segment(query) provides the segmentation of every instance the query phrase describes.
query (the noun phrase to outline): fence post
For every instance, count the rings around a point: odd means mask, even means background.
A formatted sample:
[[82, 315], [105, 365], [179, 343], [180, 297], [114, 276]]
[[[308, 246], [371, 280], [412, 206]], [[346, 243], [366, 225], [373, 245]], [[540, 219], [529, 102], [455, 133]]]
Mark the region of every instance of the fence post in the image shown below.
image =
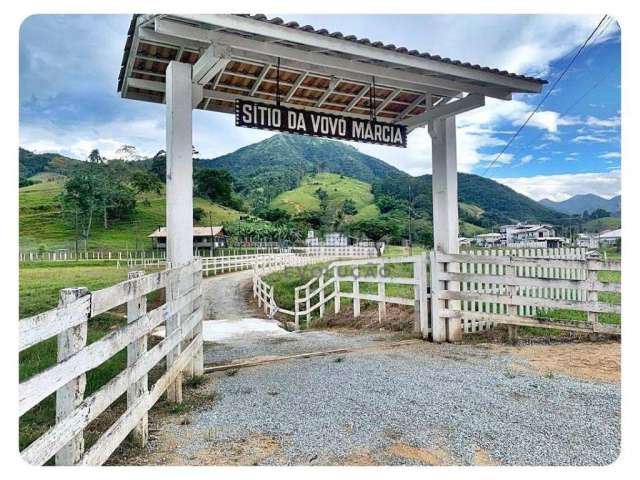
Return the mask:
[[307, 313], [306, 316], [306, 328], [308, 328], [310, 324], [311, 319], [311, 315], [310, 308], [311, 310], [310, 295], [310, 287], [311, 286], [307, 285], [305, 291], [306, 302], [305, 304]]
[[299, 331], [299, 287], [295, 287], [294, 292], [294, 317], [295, 329]]
[[273, 319], [274, 316], [276, 311], [276, 306], [275, 299], [274, 286], [270, 286], [270, 313], [269, 317]]
[[381, 261], [377, 266], [376, 274], [378, 282], [378, 320], [381, 324], [386, 318], [386, 303], [384, 299], [386, 295], [386, 286], [383, 280], [385, 275], [384, 265]]
[[200, 311], [196, 314], [200, 316], [199, 320], [192, 332], [190, 338], [194, 338], [199, 334], [201, 337], [198, 346], [194, 354], [192, 361], [191, 369], [194, 376], [200, 376], [204, 374], [204, 356], [203, 347], [204, 340], [202, 336], [203, 330], [203, 301], [200, 289], [201, 289], [202, 279], [202, 260], [194, 260], [201, 265], [193, 274], [193, 288], [198, 290], [200, 294], [192, 305], [192, 312]]
[[[180, 290], [181, 286], [179, 269], [171, 269], [172, 265], [168, 262], [169, 271], [167, 275], [167, 283], [165, 291], [166, 300], [169, 304], [172, 310], [180, 296]], [[183, 376], [181, 371], [172, 384], [167, 389], [166, 394], [168, 403], [182, 403], [182, 382]], [[165, 330], [166, 334], [165, 338], [168, 338], [173, 332], [179, 328], [180, 320], [180, 312], [171, 311], [172, 315], [165, 320]], [[166, 361], [167, 369], [177, 361], [182, 349], [182, 345], [180, 341], [174, 349], [167, 354]]]
[[[589, 270], [587, 272], [588, 283], [590, 287], [587, 294], [587, 301], [592, 302], [598, 302], [598, 292], [592, 289], [594, 285], [598, 280], [597, 271]], [[597, 312], [587, 312], [587, 316], [588, 320], [592, 325], [592, 329], [594, 333], [598, 332], [598, 323], [599, 321]], [[588, 259], [585, 263], [588, 265], [589, 264]]]
[[[518, 306], [513, 304], [513, 298], [517, 293], [517, 289], [516, 280], [510, 280], [507, 289], [508, 287], [507, 293], [510, 300], [507, 306], [507, 314], [510, 316], [518, 316]], [[516, 344], [518, 340], [518, 325], [508, 325], [508, 329], [509, 343]], [[515, 270], [513, 265], [510, 264], [505, 266], [504, 273], [506, 277], [515, 277]]]
[[[56, 392], [56, 422], [60, 421], [77, 407], [83, 401], [86, 384], [86, 374], [83, 373], [60, 388]], [[87, 340], [88, 314], [84, 322], [57, 335], [57, 361], [62, 362], [85, 347]], [[84, 451], [84, 439], [82, 431], [55, 454], [55, 465], [73, 465], [79, 461]], [[64, 307], [89, 293], [87, 287], [61, 289], [59, 297], [59, 306]]]
[[[147, 335], [143, 335], [140, 339], [134, 341], [127, 346], [127, 366], [129, 367], [136, 363], [137, 360], [147, 352]], [[148, 390], [147, 377], [146, 374], [136, 382], [131, 384], [127, 390], [127, 407], [131, 408], [139, 398], [145, 396]], [[131, 323], [146, 314], [146, 296], [142, 296], [127, 302], [127, 323]], [[137, 446], [143, 447], [147, 444], [148, 436], [148, 415], [146, 412], [141, 420], [131, 433], [131, 437]], [[144, 271], [133, 271], [128, 274], [128, 280], [144, 277]]]
[[339, 314], [341, 305], [340, 288], [340, 284], [338, 271], [338, 267], [335, 265], [333, 266], [334, 276], [334, 312], [336, 315]]
[[320, 304], [319, 309], [319, 317], [322, 318], [324, 317], [324, 302], [325, 298], [324, 285], [324, 278], [325, 270], [323, 269], [321, 273], [318, 281], [319, 285], [319, 300]]
[[360, 299], [359, 276], [359, 269], [357, 266], [352, 270], [354, 279], [353, 284], [353, 312], [354, 318], [360, 317]]
[[[435, 250], [432, 250], [430, 254], [431, 270], [432, 281], [431, 282], [431, 318], [432, 342], [442, 342], [446, 341], [446, 319], [440, 317], [439, 313], [440, 309], [444, 308], [444, 301], [439, 299], [439, 291], [441, 290], [443, 282], [439, 282], [438, 273], [441, 269], [441, 265], [437, 263], [437, 256]], [[423, 331], [423, 337], [427, 333]]]

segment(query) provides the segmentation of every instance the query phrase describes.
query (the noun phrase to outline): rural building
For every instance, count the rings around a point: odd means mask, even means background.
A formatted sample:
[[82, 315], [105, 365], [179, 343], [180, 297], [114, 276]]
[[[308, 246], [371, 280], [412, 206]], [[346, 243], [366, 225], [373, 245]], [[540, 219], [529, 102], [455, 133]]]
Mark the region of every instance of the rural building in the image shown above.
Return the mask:
[[[222, 226], [212, 226], [210, 227], [193, 227], [193, 247], [198, 248], [224, 247], [226, 244], [226, 239], [223, 228]], [[166, 227], [160, 227], [148, 236], [151, 240], [154, 249], [166, 249], [167, 245], [167, 231]]]
[[599, 234], [580, 233], [577, 237], [576, 244], [578, 247], [582, 247], [592, 249], [598, 248], [599, 244]]
[[500, 233], [488, 233], [484, 234], [479, 234], [474, 237], [474, 241], [477, 246], [483, 247], [487, 247], [496, 246], [501, 244], [501, 239], [502, 237]]
[[340, 233], [336, 232], [329, 233], [325, 235], [322, 241], [316, 235], [314, 230], [310, 229], [308, 232], [307, 237], [305, 241], [305, 245], [310, 247], [315, 246], [322, 246], [335, 247], [348, 246], [350, 243], [348, 237]]
[[607, 230], [600, 232], [599, 237], [599, 242], [600, 246], [615, 245], [622, 241], [621, 240], [621, 228], [616, 230]]

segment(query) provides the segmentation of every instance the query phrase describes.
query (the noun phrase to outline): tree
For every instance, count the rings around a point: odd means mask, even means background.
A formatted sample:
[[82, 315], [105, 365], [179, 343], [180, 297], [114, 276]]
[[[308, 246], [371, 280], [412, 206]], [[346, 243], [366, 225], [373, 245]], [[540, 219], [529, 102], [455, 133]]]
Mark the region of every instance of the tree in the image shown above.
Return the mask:
[[65, 184], [64, 189], [61, 195], [61, 201], [64, 213], [73, 219], [85, 241], [88, 240], [91, 230], [95, 213], [104, 205], [105, 199], [105, 194], [102, 181], [98, 179], [95, 170], [83, 168], [69, 178]]
[[343, 201], [341, 208], [342, 212], [347, 215], [354, 215], [358, 213], [355, 202], [351, 199], [347, 199]]
[[156, 175], [144, 170], [137, 170], [131, 175], [130, 180], [133, 187], [136, 191], [138, 193], [154, 192], [158, 194], [161, 192], [162, 186], [162, 182], [158, 179]]
[[195, 172], [194, 177], [194, 189], [197, 195], [203, 196], [213, 202], [226, 206], [234, 207], [234, 200], [232, 194], [232, 187], [233, 179], [231, 175], [228, 171], [221, 169], [203, 169]]
[[154, 156], [152, 160], [150, 169], [152, 173], [156, 175], [160, 181], [164, 183], [166, 180], [166, 154], [165, 150], [159, 150]]
[[93, 149], [88, 156], [88, 162], [96, 164], [100, 164], [104, 163], [105, 159], [101, 155], [98, 149]]
[[257, 216], [265, 220], [277, 223], [283, 223], [288, 222], [291, 218], [289, 214], [285, 210], [278, 208], [272, 208], [268, 206], [263, 206], [254, 209], [253, 213]]
[[397, 235], [398, 231], [398, 227], [395, 220], [384, 215], [379, 216], [379, 217], [371, 219], [364, 219], [353, 223], [351, 227], [352, 232], [358, 233], [363, 235], [376, 243], [376, 248], [380, 257], [381, 253], [381, 242], [387, 237]]
[[203, 208], [199, 207], [194, 207], [193, 210], [193, 218], [194, 222], [199, 222], [203, 219], [205, 214], [205, 210]]

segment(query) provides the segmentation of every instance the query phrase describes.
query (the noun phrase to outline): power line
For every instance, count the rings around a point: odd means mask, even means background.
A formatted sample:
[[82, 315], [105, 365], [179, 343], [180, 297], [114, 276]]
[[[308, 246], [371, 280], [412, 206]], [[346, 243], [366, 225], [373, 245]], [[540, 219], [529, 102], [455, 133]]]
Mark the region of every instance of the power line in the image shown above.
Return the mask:
[[536, 106], [534, 110], [530, 113], [523, 124], [518, 129], [508, 142], [496, 157], [485, 169], [482, 175], [483, 177], [489, 169], [496, 163], [517, 137], [546, 100], [550, 95], [560, 81], [568, 71], [591, 39], [596, 33], [607, 17], [607, 15], [605, 15], [577, 51], [561, 73], [556, 79], [553, 84], [542, 99]]
[[[559, 114], [558, 119], [563, 118], [567, 114], [585, 98], [596, 88], [609, 76], [620, 67], [616, 65], [610, 69], [592, 85], [579, 97], [567, 108]], [[544, 135], [547, 133], [544, 131], [535, 137], [525, 145], [518, 149], [517, 154], [528, 147], [535, 142]]]

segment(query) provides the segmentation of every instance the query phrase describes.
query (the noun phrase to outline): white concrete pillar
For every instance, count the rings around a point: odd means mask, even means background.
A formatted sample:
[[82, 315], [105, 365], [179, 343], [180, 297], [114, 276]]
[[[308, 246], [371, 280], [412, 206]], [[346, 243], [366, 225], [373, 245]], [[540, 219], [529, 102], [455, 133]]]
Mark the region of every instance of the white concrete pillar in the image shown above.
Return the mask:
[[[190, 64], [171, 61], [166, 72], [166, 207], [167, 229], [167, 260], [172, 269], [193, 260], [192, 173], [192, 68]], [[183, 277], [167, 283], [166, 299], [176, 300], [191, 288], [191, 284], [186, 284], [191, 279]], [[166, 335], [168, 336], [181, 325], [182, 319], [191, 313], [191, 306], [186, 306], [183, 310], [166, 321]], [[182, 372], [167, 390], [167, 399], [171, 402], [182, 403]], [[183, 347], [179, 345], [167, 355], [167, 368], [176, 361]]]
[[166, 75], [166, 186], [167, 248], [167, 260], [174, 266], [191, 261], [193, 256], [192, 234], [193, 230], [192, 165], [192, 94], [191, 65], [173, 61], [168, 64]]
[[[439, 252], [452, 254], [459, 253], [458, 232], [458, 202], [456, 140], [456, 130], [455, 115], [447, 118], [434, 120], [429, 126], [429, 133], [432, 139], [432, 179], [433, 201], [433, 226], [434, 248], [436, 252], [436, 259]], [[439, 300], [433, 303], [432, 328], [433, 341], [461, 341], [462, 333], [460, 318], [444, 318], [436, 316], [439, 309], [460, 310], [460, 301], [453, 301]], [[433, 287], [437, 289], [446, 288], [450, 290], [458, 290], [457, 282], [441, 282]], [[441, 269], [446, 268], [450, 271], [457, 271], [459, 266], [452, 264], [443, 264], [439, 263], [431, 267]]]

